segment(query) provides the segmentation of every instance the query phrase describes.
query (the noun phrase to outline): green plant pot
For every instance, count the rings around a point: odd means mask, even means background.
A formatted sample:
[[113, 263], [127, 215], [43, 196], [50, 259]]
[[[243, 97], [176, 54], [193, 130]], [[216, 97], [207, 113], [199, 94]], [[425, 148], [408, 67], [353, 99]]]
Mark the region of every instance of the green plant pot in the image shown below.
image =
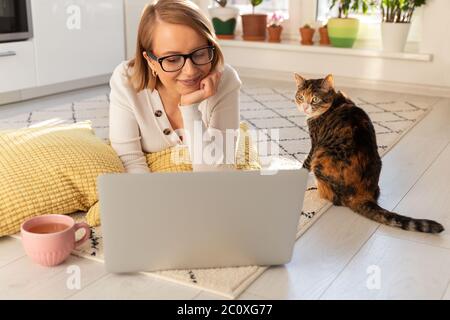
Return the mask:
[[215, 31], [216, 35], [220, 38], [222, 37], [220, 36], [230, 36], [234, 35], [236, 24], [236, 19], [232, 18], [226, 21], [223, 21], [218, 18], [213, 18], [212, 21]]
[[328, 20], [328, 32], [331, 44], [335, 47], [348, 48], [352, 48], [357, 38], [359, 29], [359, 19], [349, 18], [342, 19], [338, 18], [333, 18]]
[[234, 37], [235, 28], [237, 23], [237, 18], [239, 14], [239, 10], [235, 7], [231, 6], [225, 7], [210, 7], [209, 11], [211, 18], [212, 23], [216, 34], [218, 38], [223, 39], [233, 39]]

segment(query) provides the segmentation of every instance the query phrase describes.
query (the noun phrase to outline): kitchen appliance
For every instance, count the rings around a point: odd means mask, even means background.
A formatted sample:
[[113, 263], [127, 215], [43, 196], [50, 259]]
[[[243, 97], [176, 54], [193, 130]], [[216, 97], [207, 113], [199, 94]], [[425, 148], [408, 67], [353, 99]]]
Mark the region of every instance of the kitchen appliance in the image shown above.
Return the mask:
[[0, 42], [7, 42], [23, 40], [31, 38], [33, 34], [32, 31], [31, 5], [30, 0], [0, 0]]

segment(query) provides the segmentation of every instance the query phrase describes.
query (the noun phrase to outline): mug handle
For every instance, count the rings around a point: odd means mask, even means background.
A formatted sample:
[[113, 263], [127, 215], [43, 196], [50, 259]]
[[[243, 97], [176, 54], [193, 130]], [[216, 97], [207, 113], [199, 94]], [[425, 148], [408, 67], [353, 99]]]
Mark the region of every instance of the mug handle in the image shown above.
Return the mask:
[[75, 248], [81, 245], [89, 239], [91, 232], [90, 226], [86, 223], [82, 222], [80, 223], [76, 223], [74, 227], [76, 233], [79, 229], [83, 228], [85, 231], [85, 235], [79, 240], [75, 242]]

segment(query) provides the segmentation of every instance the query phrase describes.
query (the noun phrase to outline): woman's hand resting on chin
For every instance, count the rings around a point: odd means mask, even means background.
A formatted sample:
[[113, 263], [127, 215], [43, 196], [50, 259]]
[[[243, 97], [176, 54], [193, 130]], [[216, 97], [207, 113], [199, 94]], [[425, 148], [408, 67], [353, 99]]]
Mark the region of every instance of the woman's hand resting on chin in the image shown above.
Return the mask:
[[217, 89], [222, 73], [218, 71], [214, 71], [200, 81], [200, 89], [185, 95], [181, 95], [180, 104], [181, 106], [185, 106], [194, 104], [199, 103], [204, 100], [212, 96], [216, 93]]

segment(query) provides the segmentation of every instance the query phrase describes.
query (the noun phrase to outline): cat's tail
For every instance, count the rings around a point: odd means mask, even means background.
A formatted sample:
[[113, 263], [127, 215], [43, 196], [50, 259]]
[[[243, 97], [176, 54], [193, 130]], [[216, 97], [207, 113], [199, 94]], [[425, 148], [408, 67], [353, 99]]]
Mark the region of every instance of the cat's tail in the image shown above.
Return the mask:
[[439, 233], [444, 231], [444, 227], [439, 223], [435, 221], [423, 219], [416, 219], [400, 215], [382, 208], [374, 201], [363, 201], [365, 202], [355, 203], [349, 206], [352, 210], [376, 222], [410, 231], [415, 231], [427, 233]]

